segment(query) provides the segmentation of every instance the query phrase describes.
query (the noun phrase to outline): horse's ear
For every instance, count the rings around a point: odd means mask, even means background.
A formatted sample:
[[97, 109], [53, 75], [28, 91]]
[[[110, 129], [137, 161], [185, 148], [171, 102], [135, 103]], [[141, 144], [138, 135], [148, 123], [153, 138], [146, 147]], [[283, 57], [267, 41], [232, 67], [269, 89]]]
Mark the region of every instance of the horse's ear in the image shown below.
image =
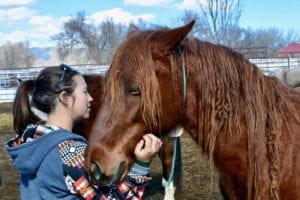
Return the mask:
[[136, 25], [132, 24], [131, 24], [128, 30], [127, 37], [129, 37], [135, 33], [139, 31], [140, 31], [138, 27]]
[[195, 20], [192, 20], [192, 21], [185, 25], [177, 28], [164, 30], [160, 32], [157, 32], [152, 38], [152, 43], [154, 40], [156, 46], [160, 52], [161, 53], [167, 53], [172, 49], [173, 49], [179, 45], [180, 43], [187, 35], [191, 30], [195, 22]]

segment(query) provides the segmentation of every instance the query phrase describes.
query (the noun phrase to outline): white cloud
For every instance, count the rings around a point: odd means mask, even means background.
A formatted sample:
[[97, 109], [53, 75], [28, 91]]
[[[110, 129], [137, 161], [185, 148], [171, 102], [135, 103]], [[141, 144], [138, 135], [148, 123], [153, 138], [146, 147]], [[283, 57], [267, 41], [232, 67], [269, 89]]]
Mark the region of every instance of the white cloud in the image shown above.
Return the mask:
[[34, 39], [47, 39], [56, 34], [62, 30], [62, 24], [70, 18], [68, 17], [64, 17], [56, 19], [53, 18], [49, 16], [33, 16], [29, 21], [30, 28], [29, 37]]
[[137, 6], [144, 7], [161, 6], [170, 5], [174, 3], [174, 0], [124, 0], [124, 5], [127, 6]]
[[7, 7], [14, 6], [18, 6], [23, 5], [21, 6], [28, 5], [29, 5], [35, 2], [35, 0], [4, 0], [0, 1], [0, 7]]
[[11, 22], [12, 21], [17, 21], [26, 19], [34, 15], [35, 13], [36, 12], [32, 10], [25, 7], [13, 7], [15, 8], [4, 9], [0, 9], [0, 22], [7, 23]]
[[9, 34], [4, 34], [0, 32], [0, 45], [6, 44], [8, 42], [15, 43], [20, 42], [24, 42], [26, 37], [26, 33], [19, 31], [15, 31]]
[[130, 22], [136, 22], [139, 20], [137, 19], [142, 19], [145, 21], [151, 21], [155, 19], [155, 17], [154, 15], [145, 13], [145, 14], [134, 15], [128, 12], [124, 11], [119, 8], [115, 8], [113, 9], [97, 12], [95, 13], [90, 16], [91, 20], [98, 24], [110, 18], [116, 23], [128, 24]]
[[21, 31], [15, 31], [8, 34], [5, 34], [0, 32], [0, 46], [8, 43], [29, 42], [31, 48], [32, 47], [45, 47], [54, 46], [54, 42], [49, 39], [49, 35], [48, 37], [45, 33], [44, 36], [40, 33], [41, 34], [36, 33], [34, 34], [33, 35], [34, 31], [33, 29], [32, 32], [29, 32], [28, 30], [23, 32]]
[[53, 22], [53, 18], [49, 16], [36, 16], [32, 17], [29, 21], [29, 24], [35, 26], [43, 25], [50, 22], [51, 23]]
[[178, 9], [183, 10], [198, 10], [199, 8], [199, 4], [196, 2], [200, 2], [203, 1], [204, 4], [204, 1], [203, 0], [185, 0], [181, 3], [177, 3], [176, 6]]
[[28, 17], [32, 16], [35, 12], [34, 11], [29, 9], [25, 7], [15, 7], [17, 8], [12, 8], [7, 10], [7, 17], [12, 20], [14, 21], [21, 20]]
[[0, 32], [0, 45], [2, 45], [8, 42], [12, 43], [30, 41], [30, 46], [53, 46], [55, 41], [51, 41], [51, 36], [52, 36], [56, 34], [62, 30], [62, 24], [70, 18], [68, 17], [64, 17], [57, 19], [55, 19], [49, 16], [33, 16], [35, 17], [30, 18], [27, 25], [25, 26], [28, 27], [22, 30], [24, 31], [15, 31], [11, 33], [6, 34]]

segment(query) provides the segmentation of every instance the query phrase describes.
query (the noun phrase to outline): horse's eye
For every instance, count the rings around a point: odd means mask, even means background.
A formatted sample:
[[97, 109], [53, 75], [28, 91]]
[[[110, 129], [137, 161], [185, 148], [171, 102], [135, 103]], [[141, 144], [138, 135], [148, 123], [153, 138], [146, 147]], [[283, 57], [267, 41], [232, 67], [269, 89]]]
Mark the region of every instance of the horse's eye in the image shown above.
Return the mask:
[[134, 96], [140, 96], [140, 90], [137, 88], [131, 88], [129, 89], [128, 89], [127, 93]]

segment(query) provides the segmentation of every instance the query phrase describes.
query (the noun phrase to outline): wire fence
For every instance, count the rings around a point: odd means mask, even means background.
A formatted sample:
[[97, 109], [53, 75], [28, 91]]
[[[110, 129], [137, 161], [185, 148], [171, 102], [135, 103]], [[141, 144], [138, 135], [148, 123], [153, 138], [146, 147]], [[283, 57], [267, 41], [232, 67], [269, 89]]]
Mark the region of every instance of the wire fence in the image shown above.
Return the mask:
[[300, 68], [300, 57], [294, 58], [283, 57], [281, 58], [261, 58], [249, 59], [250, 62], [256, 65], [261, 69], [262, 73], [266, 75], [273, 76], [275, 71], [278, 70], [284, 70], [296, 68]]
[[[16, 91], [19, 84], [19, 80], [25, 80], [32, 79], [36, 78], [39, 73], [44, 67], [25, 68], [11, 69], [0, 69], [0, 102], [13, 102]], [[250, 62], [256, 65], [261, 69], [262, 73], [268, 76], [273, 76], [276, 70], [283, 70], [295, 68], [300, 68], [300, 58], [257, 58], [255, 59], [249, 59]], [[77, 70], [82, 74], [102, 74], [106, 72], [109, 66], [105, 65], [72, 65], [73, 68]]]
[[[0, 103], [5, 102], [12, 102], [14, 99], [17, 87], [18, 87], [20, 80], [22, 81], [26, 80], [35, 79], [38, 75], [40, 71], [44, 68], [49, 67], [47, 66], [43, 67], [26, 68], [8, 69], [1, 69], [0, 72]], [[84, 75], [89, 74], [101, 74], [105, 73], [108, 68], [108, 66], [104, 65], [72, 65], [72, 67]]]

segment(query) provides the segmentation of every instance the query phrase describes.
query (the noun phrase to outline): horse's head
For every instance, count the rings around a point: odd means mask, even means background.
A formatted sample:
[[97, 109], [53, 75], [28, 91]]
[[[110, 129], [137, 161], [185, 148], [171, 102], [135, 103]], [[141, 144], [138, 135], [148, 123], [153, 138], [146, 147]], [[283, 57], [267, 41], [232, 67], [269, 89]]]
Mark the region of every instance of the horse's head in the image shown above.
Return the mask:
[[107, 73], [106, 86], [103, 97], [101, 107], [99, 111], [90, 135], [89, 143], [86, 154], [86, 164], [95, 183], [99, 185], [108, 185], [116, 182], [124, 178], [134, 161], [134, 156], [133, 152], [137, 142], [141, 139], [144, 134], [151, 132], [159, 136], [162, 135], [176, 125], [181, 123], [184, 107], [185, 86], [183, 73], [185, 62], [185, 56], [181, 44], [182, 41], [193, 27], [194, 20], [187, 25], [173, 29], [165, 29], [153, 31], [136, 31], [129, 33], [125, 41], [120, 45], [115, 54], [110, 68]]

